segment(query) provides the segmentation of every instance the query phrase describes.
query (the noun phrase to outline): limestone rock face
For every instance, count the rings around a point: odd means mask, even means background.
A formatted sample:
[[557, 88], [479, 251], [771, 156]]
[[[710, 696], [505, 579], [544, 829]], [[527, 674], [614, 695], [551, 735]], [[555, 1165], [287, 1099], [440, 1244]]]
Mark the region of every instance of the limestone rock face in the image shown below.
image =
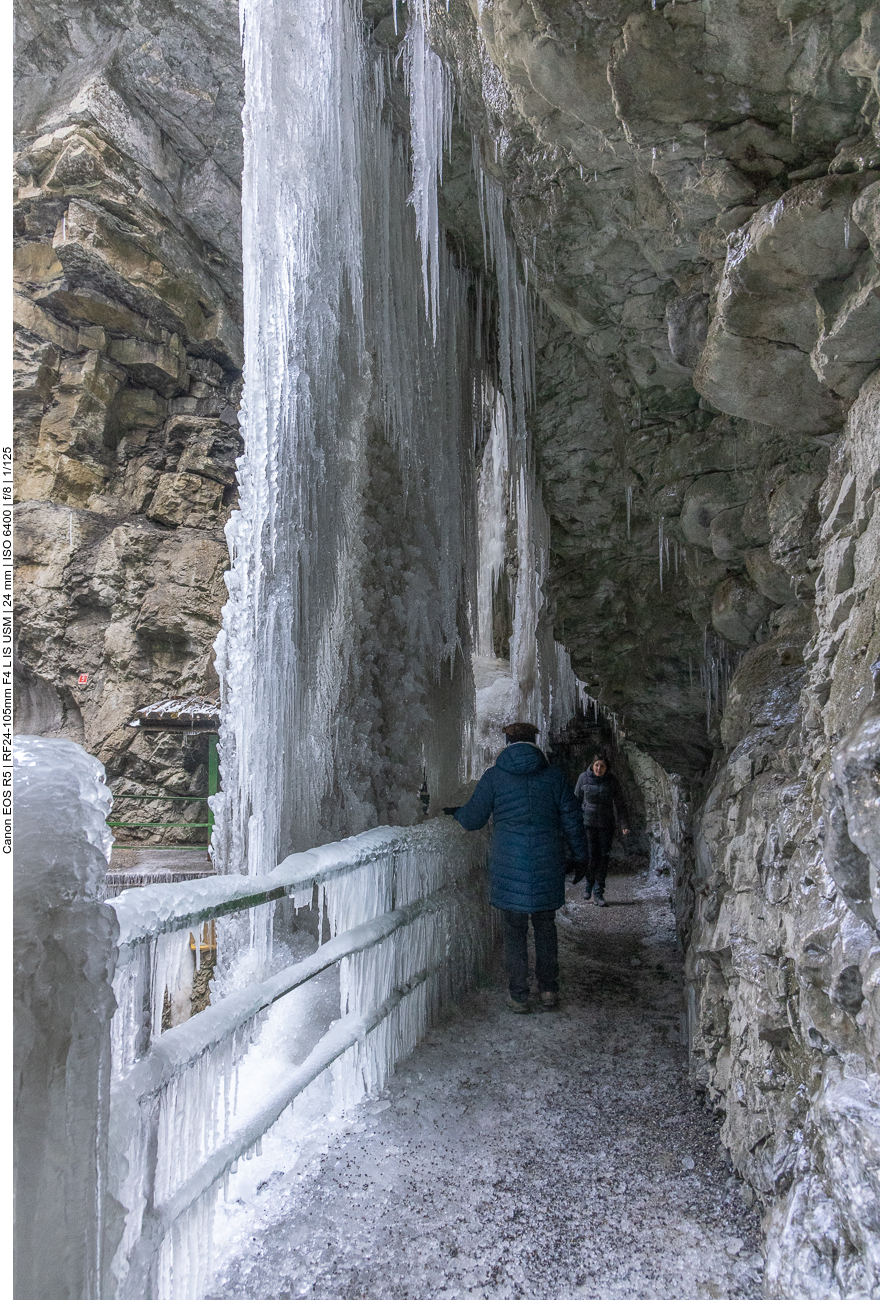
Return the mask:
[[822, 490], [815, 614], [804, 604], [787, 606], [771, 623], [772, 637], [746, 655], [733, 678], [721, 731], [728, 754], [697, 820], [688, 972], [694, 1078], [725, 1113], [723, 1135], [738, 1165], [770, 1205], [768, 1291], [771, 1296], [848, 1296], [871, 1293], [878, 1283], [876, 1206], [878, 973], [880, 966], [877, 887], [880, 735], [870, 667], [880, 656], [880, 631], [877, 624], [880, 531], [875, 513], [880, 387], [877, 375], [862, 389]]
[[18, 659], [21, 667], [16, 729], [72, 736], [102, 758], [119, 788], [205, 792], [204, 739], [193, 744], [141, 735], [124, 727], [134, 709], [167, 692], [210, 692], [216, 684], [210, 648], [218, 628], [227, 555], [222, 529], [235, 500], [234, 460], [241, 450], [237, 419], [242, 364], [240, 235], [241, 85], [236, 6], [225, 0], [202, 5], [34, 6], [23, 16], [19, 38], [14, 272]]

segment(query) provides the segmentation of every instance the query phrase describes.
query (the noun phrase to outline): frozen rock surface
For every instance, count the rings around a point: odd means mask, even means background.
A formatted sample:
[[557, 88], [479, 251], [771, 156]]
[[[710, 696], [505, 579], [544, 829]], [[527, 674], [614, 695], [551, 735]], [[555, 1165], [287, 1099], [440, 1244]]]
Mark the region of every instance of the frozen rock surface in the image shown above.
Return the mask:
[[742, 1184], [730, 1175], [712, 1117], [700, 1107], [686, 1081], [686, 1052], [680, 1044], [681, 964], [662, 878], [612, 877], [606, 910], [584, 904], [577, 886], [560, 922], [563, 992], [560, 1012], [513, 1017], [504, 1007], [502, 971], [447, 1018], [402, 1065], [384, 1092], [362, 1106], [323, 1148], [305, 1146], [294, 1163], [282, 1139], [269, 1135], [258, 1158], [242, 1166], [218, 1224], [220, 1268], [209, 1295], [215, 1300], [309, 1296], [329, 1300], [434, 1300], [438, 1297], [594, 1297], [756, 1300], [761, 1290], [758, 1222]]

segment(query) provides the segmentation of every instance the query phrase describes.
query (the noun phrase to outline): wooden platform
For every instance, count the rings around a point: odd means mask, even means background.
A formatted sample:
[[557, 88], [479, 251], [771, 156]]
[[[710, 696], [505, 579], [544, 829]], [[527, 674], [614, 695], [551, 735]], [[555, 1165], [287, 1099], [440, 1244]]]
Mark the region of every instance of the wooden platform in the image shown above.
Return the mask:
[[114, 846], [106, 878], [106, 897], [113, 897], [124, 890], [149, 884], [164, 883], [174, 883], [215, 874], [213, 867], [206, 849], [173, 847], [158, 849], [148, 849], [135, 846]]

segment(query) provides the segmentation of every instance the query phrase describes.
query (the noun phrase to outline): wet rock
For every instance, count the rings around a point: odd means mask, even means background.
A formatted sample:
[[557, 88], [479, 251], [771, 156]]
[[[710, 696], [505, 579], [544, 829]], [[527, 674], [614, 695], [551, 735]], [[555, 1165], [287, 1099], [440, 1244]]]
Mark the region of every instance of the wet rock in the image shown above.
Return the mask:
[[[721, 409], [802, 432], [824, 432], [841, 426], [846, 410], [820, 379], [847, 384], [839, 369], [831, 370], [831, 356], [846, 359], [845, 320], [858, 316], [859, 286], [851, 287], [841, 322], [827, 328], [840, 334], [839, 354], [829, 341], [820, 345], [816, 368], [810, 364], [810, 349], [817, 345], [816, 294], [827, 284], [835, 294], [839, 283], [853, 274], [868, 243], [864, 233], [852, 221], [852, 204], [876, 177], [867, 175], [829, 177], [796, 186], [776, 202], [760, 209], [747, 225], [732, 235], [708, 341], [694, 380], [696, 388]], [[874, 333], [872, 321], [864, 347], [869, 364]], [[856, 391], [868, 370], [850, 377]], [[873, 311], [866, 294], [862, 313]], [[852, 356], [852, 365], [862, 361], [861, 356]]]
[[732, 575], [724, 579], [715, 589], [712, 602], [712, 625], [719, 634], [736, 646], [745, 647], [751, 643], [759, 627], [766, 622], [772, 607], [772, 603], [745, 579]]
[[749, 538], [744, 530], [743, 509], [738, 506], [718, 513], [712, 520], [709, 530], [711, 548], [717, 559], [736, 565], [742, 563], [745, 552], [749, 545]]
[[[749, 495], [749, 488], [742, 478], [734, 474], [719, 472], [697, 479], [686, 491], [682, 505], [680, 520], [681, 532], [686, 541], [713, 550], [712, 524], [716, 517], [736, 507], [743, 508]], [[717, 558], [727, 559], [723, 554]]]
[[[878, 385], [870, 379], [850, 414], [846, 436], [837, 443], [817, 497], [804, 481], [791, 487], [789, 500], [807, 502], [819, 572], [815, 610], [795, 599], [771, 616], [769, 641], [746, 652], [730, 685], [721, 732], [727, 756], [698, 819], [688, 968], [694, 1000], [690, 1022], [693, 1075], [725, 1113], [723, 1131], [738, 1170], [768, 1207], [768, 1285], [771, 1296], [842, 1297], [876, 1286], [875, 1233], [863, 1206], [874, 1199], [877, 1099], [873, 1087], [878, 1049], [873, 1004], [880, 958], [875, 907], [876, 789], [867, 774], [876, 763], [877, 732], [870, 666], [880, 655], [876, 626], [860, 613], [866, 603], [876, 611], [879, 534], [874, 511]], [[771, 526], [802, 540], [795, 509], [772, 509]]]
[[748, 548], [744, 554], [745, 565], [749, 577], [757, 590], [769, 600], [778, 605], [783, 605], [793, 598], [795, 593], [792, 577], [779, 565], [772, 560], [768, 547]]
[[708, 330], [708, 299], [700, 290], [694, 290], [667, 302], [665, 310], [668, 342], [671, 354], [678, 364], [692, 371], [697, 364], [705, 344]]

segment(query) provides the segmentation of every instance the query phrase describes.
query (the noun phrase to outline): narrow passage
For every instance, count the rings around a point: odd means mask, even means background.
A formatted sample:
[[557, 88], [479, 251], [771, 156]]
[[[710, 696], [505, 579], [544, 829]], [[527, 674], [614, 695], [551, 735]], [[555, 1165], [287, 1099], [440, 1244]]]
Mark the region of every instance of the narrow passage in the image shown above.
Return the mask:
[[487, 1300], [575, 1300], [758, 1300], [762, 1267], [758, 1218], [725, 1161], [715, 1123], [687, 1085], [685, 1049], [680, 1045], [681, 969], [667, 898], [668, 884], [640, 875], [610, 877], [605, 910], [582, 902], [582, 886], [571, 887], [561, 920], [562, 1008], [520, 1017], [505, 1010], [502, 973], [450, 1013], [402, 1065], [378, 1099], [366, 1102], [322, 1152], [294, 1171], [277, 1171], [261, 1185], [252, 1210], [241, 1209], [237, 1227], [248, 1234], [247, 1248], [220, 1265], [211, 1300], [433, 1300], [469, 1297]]

